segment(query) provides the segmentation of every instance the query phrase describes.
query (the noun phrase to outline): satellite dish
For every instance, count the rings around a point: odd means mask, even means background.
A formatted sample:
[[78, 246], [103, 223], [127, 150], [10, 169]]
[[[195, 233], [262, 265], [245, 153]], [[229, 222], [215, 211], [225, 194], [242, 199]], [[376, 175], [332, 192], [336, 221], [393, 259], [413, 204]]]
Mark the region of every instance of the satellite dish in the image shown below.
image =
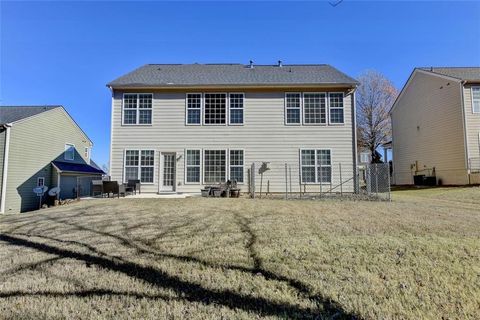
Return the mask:
[[60, 189], [59, 187], [55, 187], [51, 189], [50, 189], [48, 193], [49, 196], [58, 196], [56, 195], [60, 194]]
[[44, 194], [48, 189], [48, 187], [46, 186], [38, 186], [33, 189], [33, 192], [37, 194], [39, 196]]

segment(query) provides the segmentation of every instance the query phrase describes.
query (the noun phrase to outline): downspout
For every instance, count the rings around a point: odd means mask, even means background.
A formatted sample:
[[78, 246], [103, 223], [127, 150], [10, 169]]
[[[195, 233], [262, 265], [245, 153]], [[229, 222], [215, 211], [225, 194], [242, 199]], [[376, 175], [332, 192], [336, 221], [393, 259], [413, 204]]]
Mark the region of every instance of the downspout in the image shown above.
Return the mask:
[[467, 126], [464, 97], [464, 86], [466, 82], [466, 81], [462, 80], [460, 84], [461, 107], [462, 110], [463, 126], [464, 141], [465, 159], [465, 167], [467, 170], [468, 180], [468, 184], [470, 184], [470, 171], [468, 157], [469, 154], [468, 149], [468, 143]]
[[113, 136], [114, 116], [114, 95], [115, 93], [113, 87], [109, 86], [108, 88], [110, 89], [112, 95], [111, 98], [111, 114], [110, 133], [110, 141], [109, 160], [109, 170], [108, 175], [111, 180], [112, 172], [112, 167], [113, 157], [112, 159], [113, 151]]
[[352, 94], [353, 97], [352, 102], [352, 140], [353, 162], [353, 167], [354, 176], [353, 183], [354, 181], [354, 193], [359, 191], [360, 190], [355, 190], [357, 188], [358, 184], [357, 152], [357, 134], [356, 113], [356, 88], [354, 88]]
[[7, 184], [8, 166], [9, 154], [10, 136], [11, 124], [4, 124], [3, 126], [6, 130], [5, 142], [4, 155], [3, 171], [2, 180], [2, 190], [0, 202], [1, 202], [0, 209], [0, 214], [6, 213], [5, 212], [6, 193], [7, 191]]

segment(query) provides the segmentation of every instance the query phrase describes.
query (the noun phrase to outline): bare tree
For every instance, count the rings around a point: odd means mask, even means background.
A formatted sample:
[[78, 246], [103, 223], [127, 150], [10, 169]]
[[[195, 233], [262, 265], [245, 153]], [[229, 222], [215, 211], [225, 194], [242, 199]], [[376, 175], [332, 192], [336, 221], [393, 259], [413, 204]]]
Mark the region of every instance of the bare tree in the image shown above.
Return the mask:
[[397, 96], [398, 93], [392, 82], [379, 72], [370, 70], [363, 73], [359, 78], [360, 85], [357, 90], [357, 124], [358, 146], [370, 150], [372, 162], [375, 163], [380, 162], [380, 154], [375, 150], [381, 145], [391, 139], [391, 127], [390, 118], [388, 113]]
[[109, 171], [110, 163], [111, 162], [107, 162], [107, 164], [103, 164], [102, 166], [102, 170], [107, 174], [105, 175], [110, 175]]

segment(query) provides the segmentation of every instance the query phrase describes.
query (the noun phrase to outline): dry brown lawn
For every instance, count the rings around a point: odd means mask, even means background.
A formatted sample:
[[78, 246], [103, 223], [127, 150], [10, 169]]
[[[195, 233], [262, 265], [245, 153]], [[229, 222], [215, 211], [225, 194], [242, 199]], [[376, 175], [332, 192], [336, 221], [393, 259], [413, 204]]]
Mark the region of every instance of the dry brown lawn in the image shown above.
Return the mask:
[[395, 192], [393, 203], [381, 202], [220, 199], [191, 198], [183, 200], [126, 199], [82, 201], [71, 205], [24, 214], [0, 217], [0, 318], [9, 319], [181, 319], [324, 318], [346, 319], [355, 318], [378, 319], [480, 319], [480, 188], [443, 188]]

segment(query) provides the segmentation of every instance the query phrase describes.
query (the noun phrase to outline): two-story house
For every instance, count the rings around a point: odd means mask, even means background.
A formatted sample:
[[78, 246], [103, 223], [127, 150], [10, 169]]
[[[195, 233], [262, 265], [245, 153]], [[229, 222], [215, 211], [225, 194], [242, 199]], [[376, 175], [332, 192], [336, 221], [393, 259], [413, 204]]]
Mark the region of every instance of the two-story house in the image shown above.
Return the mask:
[[[104, 173], [91, 160], [91, 150], [93, 143], [62, 106], [0, 106], [0, 213], [14, 213], [38, 209], [40, 204], [39, 196], [32, 191], [35, 187], [45, 186], [49, 188], [59, 187], [61, 192], [56, 194], [59, 199], [73, 198], [79, 195], [90, 195], [90, 183], [92, 179], [100, 179]], [[47, 195], [43, 194], [42, 201], [47, 200]]]
[[414, 175], [427, 175], [436, 176], [437, 182], [448, 185], [458, 185], [480, 183], [480, 67], [415, 68], [390, 111], [392, 123], [394, 180], [396, 184], [412, 184]]
[[343, 180], [351, 179], [344, 184], [343, 191], [353, 190], [353, 173], [356, 165], [355, 118], [354, 92], [358, 82], [329, 65], [279, 65], [205, 64], [153, 64], [145, 65], [107, 84], [112, 91], [110, 172], [113, 180], [124, 181], [140, 178], [143, 192], [179, 192], [198, 193], [203, 186], [234, 180], [246, 191], [249, 180], [247, 172], [253, 162], [258, 169], [263, 162], [268, 162], [269, 170], [265, 172], [264, 182], [268, 180], [269, 192], [285, 192], [285, 163], [294, 169], [291, 180], [296, 189], [318, 190], [320, 184], [336, 185], [340, 180], [338, 165], [342, 165]]

